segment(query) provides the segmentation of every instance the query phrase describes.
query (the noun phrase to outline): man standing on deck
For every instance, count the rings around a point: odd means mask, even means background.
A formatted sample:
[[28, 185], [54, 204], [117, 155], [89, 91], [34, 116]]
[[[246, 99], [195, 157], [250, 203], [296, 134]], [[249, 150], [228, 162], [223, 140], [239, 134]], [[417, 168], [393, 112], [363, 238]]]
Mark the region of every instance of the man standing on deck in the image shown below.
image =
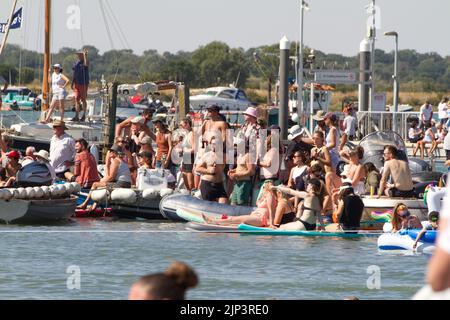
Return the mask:
[[426, 101], [425, 104], [422, 105], [420, 109], [420, 118], [421, 124], [420, 122], [420, 127], [423, 131], [426, 122], [430, 122], [433, 116], [433, 111], [432, 106], [429, 101]]
[[[88, 53], [86, 49], [83, 51], [77, 52], [78, 61], [74, 63], [73, 70], [73, 79], [71, 87], [74, 90], [76, 102], [76, 112], [75, 116], [71, 121], [85, 121], [86, 114], [87, 110], [87, 95], [89, 83], [89, 65], [87, 57]], [[80, 119], [79, 116], [81, 109], [83, 110], [83, 114]], [[80, 105], [82, 102], [82, 107]]]
[[68, 129], [67, 128], [64, 122], [60, 120], [55, 120], [53, 123], [54, 136], [51, 138], [50, 145], [50, 163], [55, 170], [56, 176], [61, 179], [65, 179], [65, 173], [69, 172], [70, 167], [74, 164], [74, 160], [76, 152], [75, 144], [75, 140], [69, 135], [64, 131]]

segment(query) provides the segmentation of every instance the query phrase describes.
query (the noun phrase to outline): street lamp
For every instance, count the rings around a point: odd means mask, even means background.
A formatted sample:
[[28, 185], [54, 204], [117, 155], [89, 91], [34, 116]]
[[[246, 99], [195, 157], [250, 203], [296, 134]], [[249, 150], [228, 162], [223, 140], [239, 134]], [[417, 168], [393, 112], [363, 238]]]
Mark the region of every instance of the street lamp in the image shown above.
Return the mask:
[[297, 113], [300, 120], [302, 115], [304, 111], [303, 98], [303, 42], [304, 10], [309, 11], [309, 7], [305, 0], [301, 0], [300, 31], [299, 55], [298, 61], [297, 84]]
[[394, 36], [395, 38], [395, 43], [394, 64], [394, 73], [393, 78], [394, 80], [393, 93], [394, 117], [394, 131], [396, 131], [396, 114], [398, 111], [398, 98], [399, 94], [398, 77], [398, 33], [394, 31], [389, 31], [391, 32], [385, 32], [384, 35], [387, 36]]

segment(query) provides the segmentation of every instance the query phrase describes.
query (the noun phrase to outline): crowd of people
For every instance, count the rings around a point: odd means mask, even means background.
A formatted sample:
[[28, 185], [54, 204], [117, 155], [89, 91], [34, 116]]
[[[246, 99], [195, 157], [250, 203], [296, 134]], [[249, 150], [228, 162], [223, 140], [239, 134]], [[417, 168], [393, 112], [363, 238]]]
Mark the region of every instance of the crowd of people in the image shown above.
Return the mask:
[[420, 157], [423, 159], [426, 153], [432, 158], [436, 149], [442, 144], [444, 145], [444, 149], [450, 151], [450, 138], [446, 139], [450, 122], [449, 120], [450, 116], [450, 103], [448, 98], [444, 97], [438, 105], [438, 121], [435, 121], [433, 117], [433, 107], [427, 100], [420, 108], [419, 119], [413, 119], [410, 123], [410, 127], [408, 133], [408, 141], [416, 145], [413, 151], [413, 157], [420, 151]]

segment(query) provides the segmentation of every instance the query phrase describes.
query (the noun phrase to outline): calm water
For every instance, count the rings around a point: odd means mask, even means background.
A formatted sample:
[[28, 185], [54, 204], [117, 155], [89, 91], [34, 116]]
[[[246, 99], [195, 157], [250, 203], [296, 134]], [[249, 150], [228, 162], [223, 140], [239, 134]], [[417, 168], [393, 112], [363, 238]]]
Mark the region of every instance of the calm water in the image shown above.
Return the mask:
[[[129, 288], [133, 281], [144, 274], [163, 271], [173, 260], [185, 261], [196, 269], [200, 278], [200, 286], [188, 292], [189, 299], [340, 299], [353, 294], [363, 299], [408, 299], [423, 285], [427, 262], [427, 256], [416, 256], [380, 254], [377, 249], [376, 238], [344, 239], [256, 236], [252, 235], [207, 234], [184, 231], [184, 224], [86, 220], [81, 220], [64, 226], [40, 227], [0, 226], [0, 299], [126, 299]], [[81, 290], [67, 290], [67, 279], [70, 275], [66, 271], [69, 266], [79, 266], [81, 273]], [[379, 266], [381, 274], [381, 289], [369, 290], [366, 284], [370, 275], [366, 270], [373, 265]]]

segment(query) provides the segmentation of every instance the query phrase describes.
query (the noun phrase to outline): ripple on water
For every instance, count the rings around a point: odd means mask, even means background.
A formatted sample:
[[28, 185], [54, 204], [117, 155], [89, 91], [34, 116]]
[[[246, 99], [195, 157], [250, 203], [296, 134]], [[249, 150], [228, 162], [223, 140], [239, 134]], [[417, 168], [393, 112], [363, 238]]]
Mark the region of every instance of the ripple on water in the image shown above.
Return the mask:
[[[425, 256], [381, 255], [377, 249], [376, 238], [342, 239], [290, 237], [256, 236], [232, 234], [208, 234], [193, 232], [186, 232], [182, 223], [148, 223], [140, 221], [81, 220], [62, 226], [36, 227], [10, 226], [0, 226], [0, 299], [126, 299], [131, 282], [145, 274], [162, 271], [174, 260], [184, 261], [194, 267], [200, 278], [200, 286], [188, 292], [188, 298], [195, 299], [341, 299], [346, 296], [355, 295], [363, 299], [408, 299], [421, 287], [424, 281], [427, 260]], [[72, 265], [79, 266], [81, 270], [81, 291], [67, 289], [67, 267]], [[373, 265], [380, 267], [381, 290], [368, 290], [367, 285], [367, 268]], [[22, 232], [27, 230], [35, 233]]]

